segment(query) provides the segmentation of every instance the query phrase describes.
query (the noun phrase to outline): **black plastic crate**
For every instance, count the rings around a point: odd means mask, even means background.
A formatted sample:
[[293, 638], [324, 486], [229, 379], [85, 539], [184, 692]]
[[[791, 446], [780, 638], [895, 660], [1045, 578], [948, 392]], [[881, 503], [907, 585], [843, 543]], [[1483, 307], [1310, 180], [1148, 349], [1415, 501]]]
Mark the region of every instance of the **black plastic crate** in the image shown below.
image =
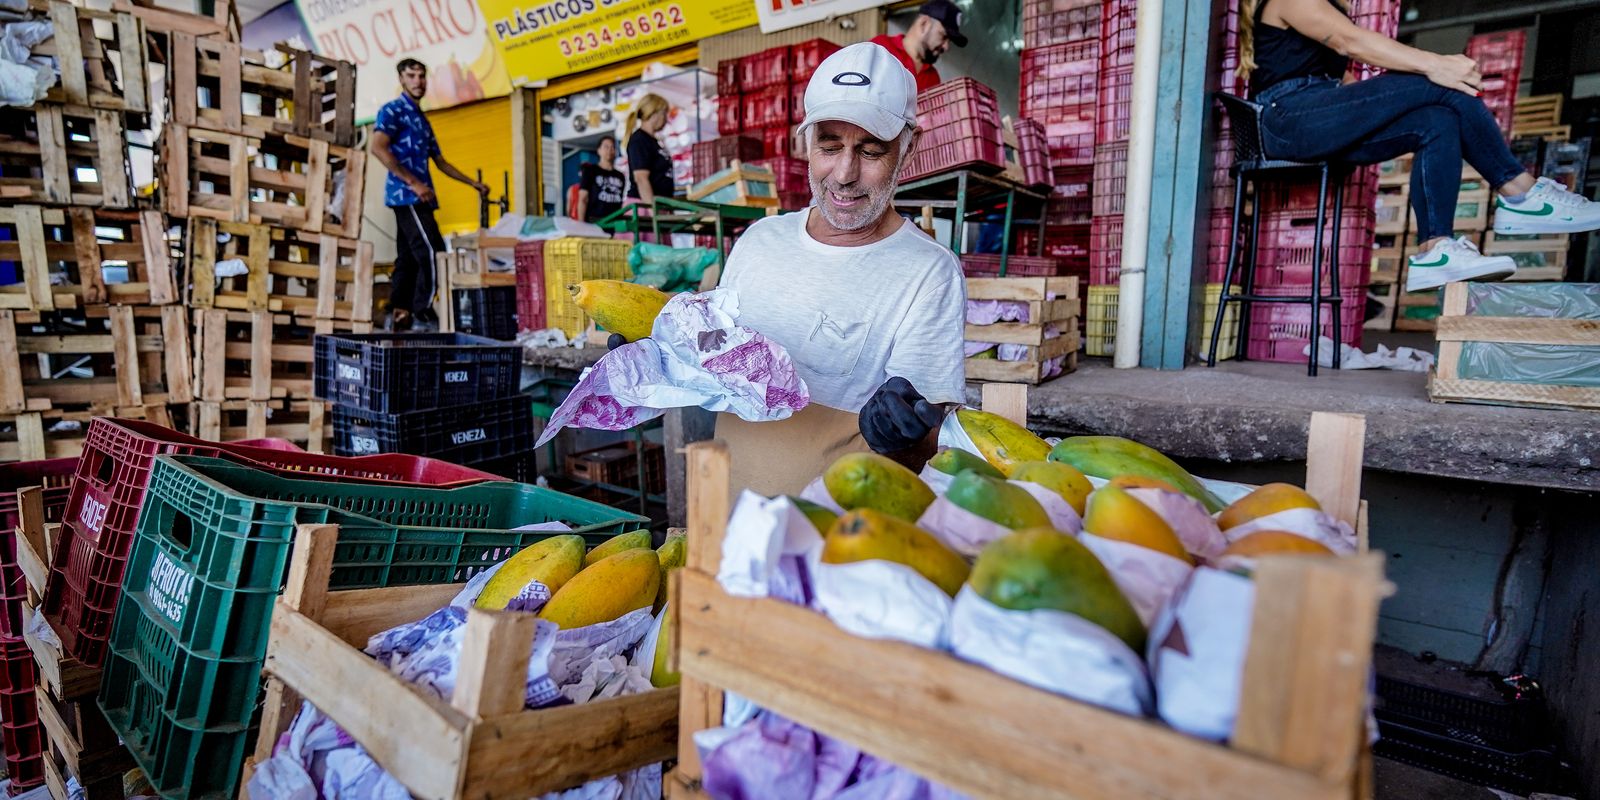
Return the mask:
[[496, 286], [479, 288], [457, 289], [453, 291], [456, 327], [459, 332], [505, 341], [515, 340], [518, 329], [516, 286]]
[[535, 483], [547, 464], [546, 450], [526, 450], [498, 458], [465, 466], [500, 476], [508, 480], [524, 483]]
[[1377, 678], [1375, 711], [1380, 718], [1410, 726], [1456, 731], [1463, 736], [1491, 746], [1513, 751], [1522, 751], [1544, 743], [1549, 737], [1543, 695], [1536, 688], [1521, 694], [1501, 690], [1492, 677], [1475, 678], [1465, 675], [1453, 676], [1475, 691], [1459, 691], [1379, 673]]
[[1380, 738], [1373, 748], [1376, 755], [1468, 782], [1523, 796], [1537, 792], [1566, 794], [1574, 788], [1575, 777], [1571, 768], [1562, 762], [1551, 749], [1537, 748], [1516, 752], [1502, 750], [1464, 736], [1460, 732], [1422, 726], [1417, 727], [1385, 720], [1380, 714], [1379, 721]]
[[397, 413], [453, 406], [515, 396], [520, 384], [521, 350], [517, 345], [462, 333], [435, 333], [431, 334], [354, 334], [318, 335], [315, 340], [315, 396], [338, 404], [375, 413]]
[[534, 440], [531, 398], [517, 394], [508, 398], [402, 413], [380, 413], [343, 405], [333, 407], [334, 445], [336, 455], [364, 455], [374, 453], [403, 453], [427, 456], [459, 464], [479, 463], [512, 455], [528, 449]]

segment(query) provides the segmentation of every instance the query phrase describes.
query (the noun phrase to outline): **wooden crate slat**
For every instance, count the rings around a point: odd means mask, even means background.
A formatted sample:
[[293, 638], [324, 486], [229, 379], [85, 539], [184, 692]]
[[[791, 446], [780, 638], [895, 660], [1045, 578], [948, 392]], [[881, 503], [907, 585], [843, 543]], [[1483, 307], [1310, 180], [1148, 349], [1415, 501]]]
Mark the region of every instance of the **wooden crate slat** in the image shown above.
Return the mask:
[[[1567, 409], [1600, 409], [1600, 387], [1462, 378], [1458, 370], [1464, 344], [1471, 342], [1494, 343], [1515, 343], [1600, 348], [1600, 320], [1560, 318], [1508, 318], [1467, 315], [1469, 284], [1458, 282], [1445, 286], [1441, 314], [1436, 323], [1438, 358], [1428, 384], [1429, 398], [1436, 402], [1467, 402]], [[1559, 291], [1564, 284], [1552, 284], [1551, 291]]]
[[9, 202], [25, 202], [126, 209], [131, 203], [123, 122], [119, 112], [81, 105], [40, 102], [30, 107], [0, 107], [0, 191], [0, 196]]
[[[21, 262], [23, 283], [0, 286], [0, 307], [36, 311], [79, 308], [92, 305], [158, 305], [176, 302], [177, 292], [160, 213], [72, 207], [65, 214], [44, 212], [45, 223], [40, 225], [40, 208], [23, 205], [12, 209], [13, 220], [0, 219], [0, 226], [11, 226], [14, 241], [0, 243], [0, 258]], [[127, 281], [106, 283], [103, 271], [123, 261], [129, 276]], [[48, 276], [60, 268], [67, 281], [52, 285]]]
[[[367, 242], [260, 225], [192, 218], [189, 226], [191, 291], [190, 306], [197, 308], [220, 308], [291, 313], [310, 318], [369, 324], [372, 319], [373, 245]], [[234, 258], [246, 262], [246, 274], [215, 279], [215, 262]], [[220, 233], [227, 235], [227, 243], [217, 242]]]
[[[214, 131], [175, 122], [164, 129], [162, 147], [169, 189], [163, 193], [167, 212], [174, 216], [201, 216], [225, 221], [276, 226], [358, 240], [360, 231], [359, 194], [364, 182], [365, 154], [358, 148], [331, 145], [320, 139], [274, 134], [263, 136]], [[343, 204], [336, 208], [332, 205], [338, 176], [344, 180]]]

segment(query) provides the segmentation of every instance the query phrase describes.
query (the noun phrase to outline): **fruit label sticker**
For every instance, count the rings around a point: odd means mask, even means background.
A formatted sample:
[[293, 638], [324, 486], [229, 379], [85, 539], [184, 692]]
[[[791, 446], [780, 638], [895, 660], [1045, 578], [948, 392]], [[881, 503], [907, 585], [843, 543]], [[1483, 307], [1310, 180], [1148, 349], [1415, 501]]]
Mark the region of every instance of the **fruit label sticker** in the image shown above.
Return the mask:
[[337, 366], [337, 377], [342, 380], [347, 380], [360, 382], [364, 380], [364, 370], [359, 366], [346, 363], [339, 363]]
[[444, 373], [443, 379], [446, 384], [456, 384], [467, 383], [470, 378], [468, 370], [452, 370]]
[[486, 440], [486, 430], [480, 427], [453, 433], [451, 437], [453, 444], [460, 445]]
[[86, 493], [78, 517], [79, 523], [92, 532], [98, 533], [101, 529], [108, 509], [108, 502]]
[[358, 455], [373, 454], [379, 453], [379, 448], [377, 438], [356, 435], [351, 437], [351, 444], [353, 452]]
[[150, 571], [147, 589], [147, 594], [156, 610], [174, 624], [181, 626], [185, 610], [188, 604], [193, 582], [193, 575], [170, 559], [166, 553], [158, 551]]

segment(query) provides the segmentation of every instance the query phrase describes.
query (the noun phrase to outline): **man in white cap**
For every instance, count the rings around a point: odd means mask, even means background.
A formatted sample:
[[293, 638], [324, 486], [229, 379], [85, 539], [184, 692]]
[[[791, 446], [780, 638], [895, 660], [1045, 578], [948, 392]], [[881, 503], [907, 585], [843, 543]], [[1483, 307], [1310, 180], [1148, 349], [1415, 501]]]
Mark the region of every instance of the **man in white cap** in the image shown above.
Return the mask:
[[781, 422], [746, 423], [727, 413], [718, 418], [717, 437], [730, 443], [735, 483], [768, 494], [795, 493], [843, 453], [869, 449], [918, 468], [931, 453], [945, 407], [964, 400], [963, 343], [966, 287], [955, 255], [896, 213], [892, 203], [901, 169], [916, 143], [916, 88], [909, 72], [885, 49], [869, 42], [843, 48], [822, 62], [806, 89], [803, 123], [813, 203], [809, 210], [756, 221], [739, 239], [728, 259], [721, 285], [737, 291], [741, 324], [764, 334], [786, 348], [810, 391], [811, 406]]

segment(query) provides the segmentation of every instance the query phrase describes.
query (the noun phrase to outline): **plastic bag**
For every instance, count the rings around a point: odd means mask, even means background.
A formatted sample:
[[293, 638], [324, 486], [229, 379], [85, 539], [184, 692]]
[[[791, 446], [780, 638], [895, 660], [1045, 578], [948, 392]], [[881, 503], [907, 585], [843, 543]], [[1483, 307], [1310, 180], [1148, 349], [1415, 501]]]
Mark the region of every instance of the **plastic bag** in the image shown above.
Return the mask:
[[706, 270], [718, 261], [719, 251], [706, 248], [676, 248], [655, 243], [641, 242], [633, 245], [628, 252], [628, 264], [634, 276], [632, 282], [653, 287], [668, 293], [697, 290]]

